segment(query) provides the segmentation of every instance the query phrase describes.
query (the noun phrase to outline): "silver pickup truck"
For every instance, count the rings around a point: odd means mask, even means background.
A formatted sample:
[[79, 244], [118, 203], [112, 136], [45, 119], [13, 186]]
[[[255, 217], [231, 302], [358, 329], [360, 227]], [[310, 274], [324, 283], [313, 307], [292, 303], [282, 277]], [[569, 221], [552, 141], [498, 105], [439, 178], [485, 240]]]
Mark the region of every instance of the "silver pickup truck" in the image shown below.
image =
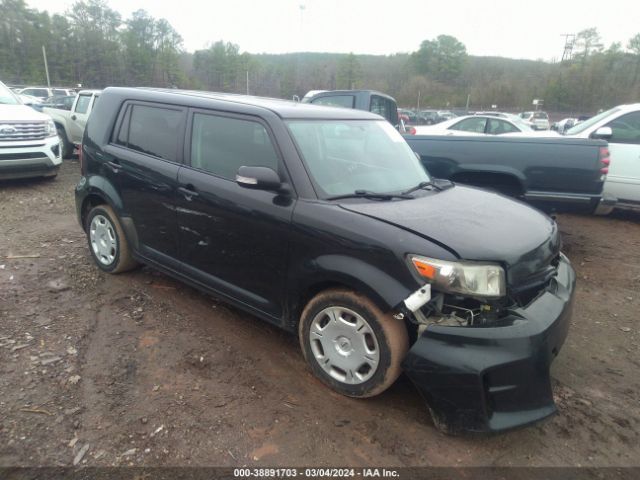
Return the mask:
[[62, 148], [62, 157], [67, 158], [72, 155], [74, 148], [81, 143], [85, 127], [90, 114], [100, 96], [101, 90], [81, 90], [76, 98], [70, 110], [48, 107], [43, 108], [43, 112], [52, 118], [56, 127]]

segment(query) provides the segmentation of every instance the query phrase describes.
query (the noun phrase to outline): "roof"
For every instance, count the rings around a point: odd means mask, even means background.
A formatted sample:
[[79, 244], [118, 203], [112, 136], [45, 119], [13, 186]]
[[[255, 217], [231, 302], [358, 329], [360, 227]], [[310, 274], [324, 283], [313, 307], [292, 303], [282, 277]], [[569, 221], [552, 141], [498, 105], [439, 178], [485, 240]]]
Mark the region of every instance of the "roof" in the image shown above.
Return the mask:
[[[285, 119], [348, 119], [353, 120], [360, 119], [379, 120], [383, 117], [366, 111], [345, 108], [322, 106], [303, 103], [280, 99], [227, 93], [200, 91], [194, 91], [174, 89], [140, 88], [116, 88], [120, 91], [135, 91], [156, 92], [178, 97], [188, 97], [201, 100], [207, 99], [241, 105], [257, 107], [266, 109]], [[106, 90], [117, 90], [113, 87]]]
[[636, 103], [632, 104], [627, 104], [619, 105], [618, 108], [625, 111], [631, 111], [640, 110], [640, 103]]
[[319, 91], [315, 94], [309, 97], [309, 94], [305, 95], [305, 98], [317, 97], [339, 95], [357, 95], [359, 94], [376, 95], [390, 99], [395, 100], [394, 98], [389, 95], [382, 92], [376, 90], [364, 89], [346, 89], [342, 90], [331, 90]]

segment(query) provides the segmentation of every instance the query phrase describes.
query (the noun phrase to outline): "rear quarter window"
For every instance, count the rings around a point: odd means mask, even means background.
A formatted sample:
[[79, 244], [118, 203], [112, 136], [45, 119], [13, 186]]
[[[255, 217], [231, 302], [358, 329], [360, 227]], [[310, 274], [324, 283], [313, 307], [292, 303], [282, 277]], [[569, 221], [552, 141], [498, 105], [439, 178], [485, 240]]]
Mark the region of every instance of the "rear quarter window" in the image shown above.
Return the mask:
[[183, 117], [182, 110], [151, 106], [133, 104], [128, 106], [119, 131], [115, 139], [115, 143], [139, 152], [173, 162], [177, 161], [178, 143]]

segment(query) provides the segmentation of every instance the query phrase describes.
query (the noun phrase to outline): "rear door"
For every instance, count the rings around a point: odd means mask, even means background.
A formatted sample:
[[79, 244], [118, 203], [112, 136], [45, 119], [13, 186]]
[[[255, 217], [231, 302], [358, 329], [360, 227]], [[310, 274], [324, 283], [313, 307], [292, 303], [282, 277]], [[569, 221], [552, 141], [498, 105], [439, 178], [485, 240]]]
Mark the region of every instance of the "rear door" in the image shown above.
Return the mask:
[[634, 202], [640, 202], [640, 110], [620, 116], [607, 124], [612, 130], [613, 136], [608, 140], [611, 157], [611, 162], [604, 188], [605, 192], [616, 197], [619, 201]]
[[178, 106], [133, 101], [124, 103], [117, 122], [111, 143], [104, 149], [108, 157], [105, 164], [110, 179], [118, 188], [123, 205], [123, 214], [130, 217], [134, 223], [138, 239], [140, 252], [148, 258], [159, 261], [169, 267], [177, 265], [177, 221], [175, 204], [178, 172], [182, 158], [183, 137], [186, 120], [186, 109]]
[[262, 166], [274, 169], [285, 179], [286, 172], [272, 134], [266, 123], [253, 116], [234, 115], [207, 110], [192, 110], [189, 117], [185, 166], [179, 172], [179, 191], [177, 203], [180, 249], [180, 257], [190, 275], [221, 294], [254, 308], [276, 322], [282, 317], [290, 223], [295, 201], [293, 195], [243, 188], [234, 181], [239, 166]]

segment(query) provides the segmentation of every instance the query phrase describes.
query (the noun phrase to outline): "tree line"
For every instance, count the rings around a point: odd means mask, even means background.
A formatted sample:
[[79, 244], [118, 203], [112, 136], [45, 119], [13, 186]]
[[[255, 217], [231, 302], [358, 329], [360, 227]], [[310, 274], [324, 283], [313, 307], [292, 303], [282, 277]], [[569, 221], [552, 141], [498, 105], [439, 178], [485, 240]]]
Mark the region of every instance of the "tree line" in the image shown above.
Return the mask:
[[203, 49], [192, 52], [185, 51], [182, 38], [167, 20], [154, 18], [142, 9], [125, 19], [102, 0], [77, 0], [63, 16], [27, 7], [24, 0], [0, 0], [0, 80], [9, 84], [46, 84], [41, 46], [46, 47], [51, 83], [60, 86], [74, 86], [81, 83], [85, 88], [101, 88], [113, 85], [200, 89], [288, 98], [304, 95], [308, 90], [362, 88], [375, 89], [393, 95], [401, 106], [428, 108], [464, 107], [469, 99], [471, 109], [485, 109], [495, 105], [502, 109], [529, 109], [534, 98], [543, 98], [547, 110], [586, 113], [617, 104], [637, 101], [640, 97], [640, 32], [625, 44], [615, 43], [605, 48], [595, 27], [577, 33], [572, 59], [556, 63], [468, 55], [465, 45], [454, 37], [445, 34], [424, 41], [415, 52], [390, 55], [365, 55], [321, 53], [253, 54], [241, 51], [238, 45], [220, 40]]

